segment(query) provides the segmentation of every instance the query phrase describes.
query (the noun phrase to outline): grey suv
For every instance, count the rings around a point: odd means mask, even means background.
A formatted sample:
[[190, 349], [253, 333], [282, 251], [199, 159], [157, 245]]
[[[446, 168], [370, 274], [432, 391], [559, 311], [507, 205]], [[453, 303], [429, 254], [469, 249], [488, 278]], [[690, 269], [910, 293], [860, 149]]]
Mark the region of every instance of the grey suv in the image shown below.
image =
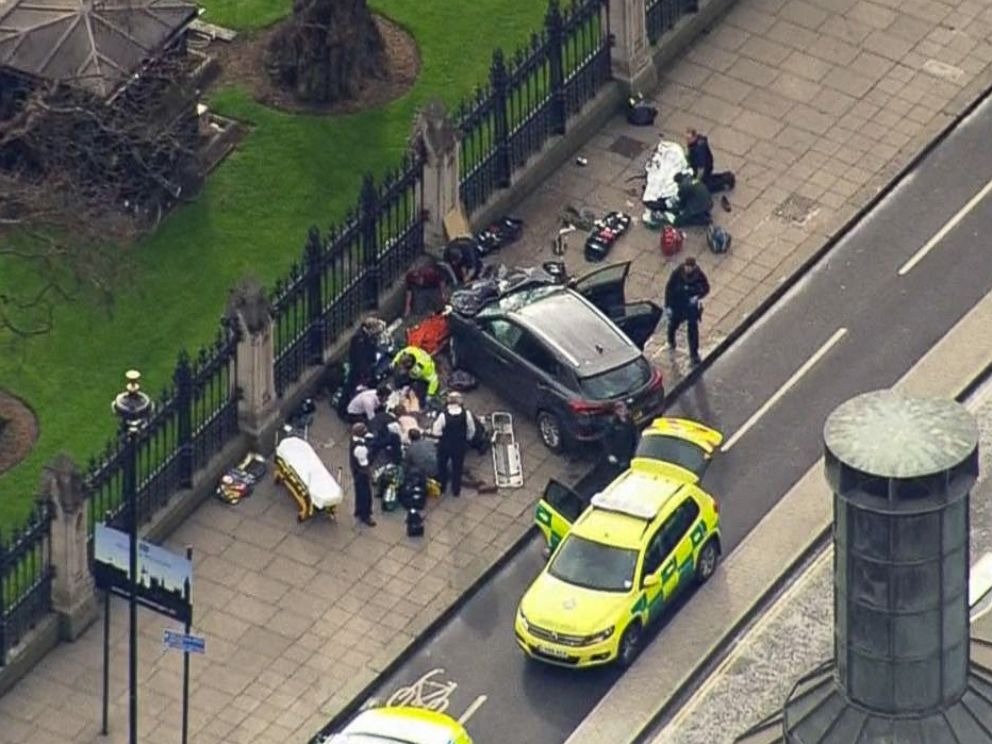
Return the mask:
[[553, 451], [560, 451], [575, 442], [596, 440], [602, 436], [616, 402], [626, 401], [638, 423], [654, 418], [663, 408], [664, 388], [661, 374], [641, 352], [662, 316], [662, 308], [650, 301], [626, 303], [624, 290], [630, 262], [608, 265], [563, 286], [549, 282], [529, 285], [495, 298], [472, 317], [455, 313], [450, 316], [452, 362], [455, 367], [468, 370], [518, 408], [536, 418], [542, 442]]

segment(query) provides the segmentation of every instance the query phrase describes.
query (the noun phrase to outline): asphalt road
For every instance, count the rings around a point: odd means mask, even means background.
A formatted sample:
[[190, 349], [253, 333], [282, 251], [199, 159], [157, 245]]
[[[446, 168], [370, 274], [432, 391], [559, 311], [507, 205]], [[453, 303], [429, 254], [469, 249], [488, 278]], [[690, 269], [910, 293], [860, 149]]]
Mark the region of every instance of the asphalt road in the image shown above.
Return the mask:
[[[987, 101], [814, 269], [677, 400], [670, 412], [698, 419], [724, 432], [730, 448], [715, 459], [704, 484], [720, 501], [725, 550], [729, 553], [822, 454], [821, 431], [832, 408], [858, 393], [891, 386], [979, 300], [992, 289], [992, 195], [992, 158], [986, 135], [992, 122], [992, 106]], [[617, 678], [613, 670], [561, 670], [526, 661], [515, 645], [512, 628], [517, 602], [544, 563], [536, 539], [511, 561], [395, 673], [383, 679], [374, 696], [381, 705], [398, 693], [409, 702], [417, 696], [416, 681], [434, 672], [421, 687], [419, 703], [447, 699], [447, 712], [457, 717], [469, 711], [468, 729], [478, 744], [555, 744], [564, 740]], [[667, 636], [662, 626], [651, 643], [687, 642]], [[933, 247], [912, 266], [906, 263], [931, 242]]]

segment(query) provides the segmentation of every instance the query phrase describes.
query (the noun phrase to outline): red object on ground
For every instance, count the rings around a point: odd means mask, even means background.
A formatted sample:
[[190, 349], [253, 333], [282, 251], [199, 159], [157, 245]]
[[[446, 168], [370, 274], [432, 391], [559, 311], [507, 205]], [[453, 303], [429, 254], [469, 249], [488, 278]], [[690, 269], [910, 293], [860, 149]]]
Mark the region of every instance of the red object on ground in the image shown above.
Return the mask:
[[418, 347], [431, 354], [437, 353], [447, 342], [450, 336], [450, 330], [447, 318], [441, 315], [435, 315], [427, 318], [417, 325], [407, 330], [407, 344]]
[[674, 255], [680, 251], [682, 247], [684, 239], [684, 233], [671, 225], [665, 225], [662, 229], [660, 237], [660, 245], [663, 255], [669, 257]]

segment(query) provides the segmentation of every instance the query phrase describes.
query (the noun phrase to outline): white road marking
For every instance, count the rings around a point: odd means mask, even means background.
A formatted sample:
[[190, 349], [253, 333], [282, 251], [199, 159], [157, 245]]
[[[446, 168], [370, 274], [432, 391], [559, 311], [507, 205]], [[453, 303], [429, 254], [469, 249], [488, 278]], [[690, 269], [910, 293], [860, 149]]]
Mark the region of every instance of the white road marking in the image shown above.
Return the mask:
[[992, 180], [991, 180], [963, 207], [921, 248], [898, 270], [898, 275], [903, 276], [908, 273], [952, 230], [992, 191]]
[[432, 678], [445, 673], [444, 668], [435, 668], [425, 674], [412, 685], [398, 688], [390, 697], [386, 703], [386, 707], [412, 706], [439, 712], [445, 712], [450, 703], [450, 696], [458, 686], [456, 682], [436, 682]]
[[467, 722], [487, 700], [487, 695], [479, 695], [470, 705], [458, 720], [459, 723], [464, 726]]
[[755, 425], [759, 419], [773, 407], [799, 380], [807, 372], [847, 333], [847, 329], [843, 327], [838, 329], [763, 405], [723, 444], [720, 451], [725, 452], [731, 449], [736, 442], [740, 440], [747, 431]]

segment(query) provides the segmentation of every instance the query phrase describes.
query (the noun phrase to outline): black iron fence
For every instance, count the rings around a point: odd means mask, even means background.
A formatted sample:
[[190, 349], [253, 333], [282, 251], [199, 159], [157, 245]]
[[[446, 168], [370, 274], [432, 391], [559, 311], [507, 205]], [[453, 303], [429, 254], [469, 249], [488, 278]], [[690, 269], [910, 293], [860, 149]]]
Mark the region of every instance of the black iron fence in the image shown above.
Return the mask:
[[378, 186], [369, 175], [364, 180], [356, 209], [349, 212], [340, 227], [332, 227], [323, 239], [316, 227], [311, 227], [300, 261], [292, 265], [287, 280], [277, 282], [272, 296], [275, 352], [274, 377], [276, 391], [279, 396], [311, 366], [322, 364], [324, 352], [365, 312], [377, 307], [381, 294], [406, 271], [424, 247], [424, 222], [422, 188], [424, 160], [420, 151], [411, 151], [405, 158], [401, 168], [388, 174]]
[[[185, 351], [179, 354], [171, 385], [161, 392], [147, 425], [135, 443], [137, 467], [137, 504], [139, 524], [147, 523], [166, 504], [175, 492], [192, 486], [194, 475], [238, 433], [237, 404], [240, 392], [237, 387], [236, 352], [239, 334], [236, 326], [225, 319], [218, 330], [215, 342], [191, 357]], [[85, 478], [90, 498], [89, 519], [90, 555], [92, 559], [93, 524], [109, 515], [111, 523], [122, 527], [126, 507], [124, 490], [127, 444], [121, 437], [108, 443], [102, 456], [90, 459]]]
[[9, 650], [18, 644], [23, 637], [51, 608], [51, 586], [54, 573], [51, 561], [51, 531], [52, 511], [48, 503], [38, 503], [25, 525], [7, 537], [0, 534], [0, 667], [5, 666]]
[[646, 20], [647, 34], [651, 44], [655, 44], [665, 32], [672, 30], [681, 17], [698, 11], [698, 0], [646, 0]]
[[580, 111], [610, 79], [610, 36], [607, 0], [575, 0], [563, 11], [557, 0], [551, 0], [542, 31], [533, 35], [529, 44], [519, 49], [507, 60], [501, 50], [494, 51], [488, 83], [460, 105], [458, 116], [462, 136], [460, 186], [461, 198], [468, 212], [472, 213], [484, 204], [497, 189], [509, 187], [512, 172], [519, 169], [553, 136], [565, 133], [568, 119]]

